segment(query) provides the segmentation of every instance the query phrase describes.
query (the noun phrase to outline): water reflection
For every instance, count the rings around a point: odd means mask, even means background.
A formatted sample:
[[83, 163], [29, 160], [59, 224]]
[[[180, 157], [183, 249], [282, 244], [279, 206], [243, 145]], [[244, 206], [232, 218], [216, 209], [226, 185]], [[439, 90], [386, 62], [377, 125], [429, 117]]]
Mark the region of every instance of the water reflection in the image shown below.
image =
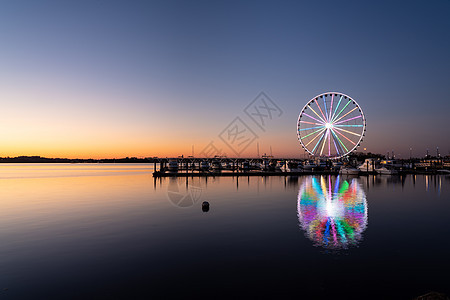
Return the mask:
[[417, 187], [422, 188], [427, 192], [436, 192], [439, 198], [441, 195], [443, 187], [444, 189], [450, 182], [450, 175], [440, 174], [427, 174], [423, 175], [411, 174], [404, 174], [397, 176], [387, 176], [373, 175], [361, 176], [357, 179], [362, 185], [365, 189], [365, 191], [369, 191], [372, 188], [385, 188], [394, 190], [398, 188], [409, 191], [411, 187], [415, 189]]
[[301, 227], [305, 230], [307, 237], [313, 241], [315, 246], [319, 246], [329, 249], [345, 249], [351, 246], [356, 246], [362, 238], [362, 234], [367, 226], [367, 205], [365, 193], [357, 179], [344, 179], [339, 176], [335, 177], [329, 176], [323, 176], [319, 177], [306, 177], [304, 182], [300, 187], [298, 195], [298, 215]]

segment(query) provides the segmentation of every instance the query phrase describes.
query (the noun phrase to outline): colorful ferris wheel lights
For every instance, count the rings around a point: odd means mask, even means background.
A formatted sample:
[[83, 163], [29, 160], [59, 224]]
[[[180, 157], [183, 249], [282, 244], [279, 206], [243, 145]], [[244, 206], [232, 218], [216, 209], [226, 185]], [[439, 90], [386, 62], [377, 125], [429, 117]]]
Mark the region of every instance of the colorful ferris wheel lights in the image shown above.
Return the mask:
[[[366, 123], [364, 114], [358, 104], [350, 97], [341, 93], [333, 92], [335, 93], [326, 93], [316, 96], [307, 103], [302, 110], [299, 116], [297, 126], [297, 131], [298, 139], [302, 146], [308, 153], [312, 155], [330, 158], [339, 158], [347, 155], [358, 147], [366, 130]], [[336, 106], [334, 98], [339, 96], [339, 99]], [[307, 113], [308, 109], [313, 113]]]

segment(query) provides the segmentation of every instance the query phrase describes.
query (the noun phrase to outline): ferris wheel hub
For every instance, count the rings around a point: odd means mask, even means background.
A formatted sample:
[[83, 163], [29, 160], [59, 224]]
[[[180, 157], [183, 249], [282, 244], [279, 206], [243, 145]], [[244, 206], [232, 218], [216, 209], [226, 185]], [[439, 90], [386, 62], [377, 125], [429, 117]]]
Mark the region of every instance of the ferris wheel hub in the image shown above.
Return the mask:
[[329, 123], [326, 123], [325, 126], [327, 129], [330, 129], [334, 127], [333, 124]]

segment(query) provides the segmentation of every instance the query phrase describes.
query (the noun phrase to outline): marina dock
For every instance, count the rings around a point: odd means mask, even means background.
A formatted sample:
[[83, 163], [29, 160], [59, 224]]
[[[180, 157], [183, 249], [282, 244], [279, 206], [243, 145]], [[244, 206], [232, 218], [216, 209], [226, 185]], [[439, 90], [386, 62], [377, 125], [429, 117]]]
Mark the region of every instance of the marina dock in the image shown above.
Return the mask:
[[[223, 177], [238, 176], [292, 176], [315, 175], [376, 175], [374, 174], [387, 175], [420, 174], [433, 174], [450, 175], [450, 164], [445, 161], [408, 160], [386, 161], [367, 159], [363, 162], [344, 162], [328, 160], [311, 160], [299, 159], [266, 157], [260, 158], [226, 158], [222, 157], [208, 158], [197, 158], [189, 157], [187, 158], [162, 158], [153, 160], [154, 166], [153, 177], [215, 177], [219, 176]], [[343, 172], [341, 169], [350, 168], [359, 170], [356, 174]], [[384, 173], [379, 171], [384, 169]]]
[[336, 175], [340, 172], [337, 170], [324, 170], [320, 171], [288, 172], [276, 172], [264, 171], [232, 172], [171, 172], [161, 172], [157, 171], [153, 173], [153, 177], [212, 177], [219, 176], [223, 177], [242, 176], [293, 176], [316, 175]]

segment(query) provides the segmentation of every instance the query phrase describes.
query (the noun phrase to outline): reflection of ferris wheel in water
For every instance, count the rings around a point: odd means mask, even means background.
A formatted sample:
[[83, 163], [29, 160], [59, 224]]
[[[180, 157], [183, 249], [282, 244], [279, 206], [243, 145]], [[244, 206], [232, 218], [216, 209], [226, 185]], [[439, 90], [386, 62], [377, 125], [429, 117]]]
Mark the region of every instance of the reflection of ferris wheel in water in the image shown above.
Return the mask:
[[355, 246], [361, 241], [363, 233], [367, 227], [368, 217], [368, 210], [365, 193], [361, 186], [355, 178], [349, 182], [338, 177], [334, 179], [330, 176], [327, 177], [321, 176], [320, 178], [314, 177], [307, 177], [299, 190], [298, 197], [298, 215], [301, 226], [305, 231], [307, 237], [313, 241], [315, 246], [320, 246], [327, 249], [346, 249], [351, 246]]
[[366, 122], [365, 117], [359, 105], [350, 97], [344, 94], [336, 92], [328, 92], [319, 95], [310, 100], [303, 108], [298, 118], [297, 129], [298, 138], [303, 148], [311, 155], [332, 158], [340, 158], [345, 156], [352, 152], [359, 146], [365, 133], [366, 127]]

